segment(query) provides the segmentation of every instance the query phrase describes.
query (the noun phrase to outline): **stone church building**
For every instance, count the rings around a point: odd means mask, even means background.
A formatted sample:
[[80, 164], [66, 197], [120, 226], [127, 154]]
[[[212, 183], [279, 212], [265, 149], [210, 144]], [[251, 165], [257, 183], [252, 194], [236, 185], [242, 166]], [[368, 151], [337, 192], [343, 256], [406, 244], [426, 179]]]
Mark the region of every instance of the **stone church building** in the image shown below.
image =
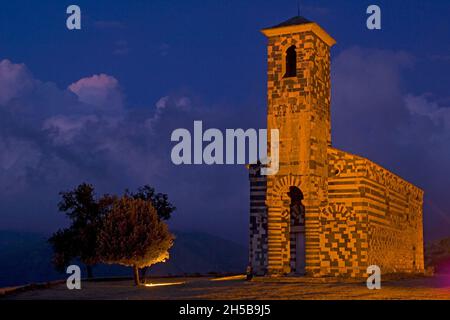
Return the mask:
[[330, 112], [330, 50], [336, 41], [317, 24], [298, 16], [276, 26], [261, 31], [267, 37], [268, 83], [267, 129], [279, 129], [279, 170], [276, 175], [261, 176], [259, 165], [249, 165], [250, 187], [250, 229], [249, 262], [253, 274], [264, 275], [352, 276], [357, 277], [366, 275], [367, 266], [378, 265], [383, 273], [420, 273], [424, 271], [422, 211], [423, 203], [423, 191], [400, 177], [365, 158], [332, 147]]

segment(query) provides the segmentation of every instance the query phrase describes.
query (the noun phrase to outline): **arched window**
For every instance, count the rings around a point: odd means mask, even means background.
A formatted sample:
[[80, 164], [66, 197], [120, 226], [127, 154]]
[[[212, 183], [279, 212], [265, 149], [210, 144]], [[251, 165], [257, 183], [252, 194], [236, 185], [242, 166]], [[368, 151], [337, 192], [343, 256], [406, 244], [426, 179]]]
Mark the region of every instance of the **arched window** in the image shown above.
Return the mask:
[[285, 69], [286, 71], [284, 77], [286, 78], [290, 77], [294, 77], [298, 74], [297, 73], [296, 71], [297, 67], [296, 65], [297, 61], [296, 49], [295, 44], [287, 49], [286, 54]]

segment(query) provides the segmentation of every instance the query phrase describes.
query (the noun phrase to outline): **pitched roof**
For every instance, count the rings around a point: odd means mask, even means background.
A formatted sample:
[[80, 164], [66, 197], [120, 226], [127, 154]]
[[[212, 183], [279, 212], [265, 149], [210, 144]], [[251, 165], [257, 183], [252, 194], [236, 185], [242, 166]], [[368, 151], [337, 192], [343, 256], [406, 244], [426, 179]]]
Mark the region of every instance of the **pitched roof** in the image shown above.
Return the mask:
[[266, 29], [270, 29], [283, 27], [296, 25], [300, 25], [312, 23], [312, 21], [300, 16], [296, 16], [292, 18], [279, 24]]
[[270, 37], [303, 32], [313, 32], [323, 41], [329, 46], [333, 46], [336, 42], [329, 34], [316, 23], [305, 18], [300, 16], [296, 16], [288, 20], [272, 27], [261, 30], [261, 31], [266, 37]]

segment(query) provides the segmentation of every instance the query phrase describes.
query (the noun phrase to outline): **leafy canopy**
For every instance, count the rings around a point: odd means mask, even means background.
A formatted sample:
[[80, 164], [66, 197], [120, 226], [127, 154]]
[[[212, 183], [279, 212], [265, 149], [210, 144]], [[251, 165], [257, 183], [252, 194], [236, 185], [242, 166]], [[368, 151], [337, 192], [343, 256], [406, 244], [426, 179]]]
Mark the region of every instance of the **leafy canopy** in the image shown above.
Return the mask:
[[150, 266], [159, 262], [163, 262], [169, 258], [168, 250], [173, 246], [174, 237], [169, 231], [167, 225], [159, 217], [156, 210], [150, 202], [137, 198], [130, 197], [126, 195], [115, 201], [108, 216], [105, 219], [98, 237], [98, 249], [102, 262], [113, 264], [119, 264], [127, 266], [135, 266], [140, 268]]

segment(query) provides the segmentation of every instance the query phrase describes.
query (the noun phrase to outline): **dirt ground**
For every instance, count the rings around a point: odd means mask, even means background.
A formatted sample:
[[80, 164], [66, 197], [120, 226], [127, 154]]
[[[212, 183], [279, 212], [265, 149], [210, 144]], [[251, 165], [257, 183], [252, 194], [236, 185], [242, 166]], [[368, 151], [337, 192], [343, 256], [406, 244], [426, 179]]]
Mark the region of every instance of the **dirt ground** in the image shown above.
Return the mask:
[[284, 299], [307, 300], [354, 300], [391, 299], [412, 300], [433, 299], [450, 300], [450, 274], [432, 277], [397, 280], [382, 280], [382, 288], [378, 290], [368, 290], [365, 283], [361, 281], [348, 281], [333, 279], [301, 278], [257, 278], [250, 282], [244, 280], [243, 276], [227, 278], [176, 278], [152, 279], [147, 281], [147, 286], [136, 287], [128, 280], [117, 281], [83, 282], [81, 290], [68, 290], [65, 284], [59, 284], [46, 289], [39, 289], [7, 295], [4, 299], [30, 299], [47, 300], [76, 299], [99, 300], [109, 299], [116, 300], [128, 299], [132, 300], [177, 299], [229, 299], [234, 300], [238, 299], [255, 300], [261, 299], [268, 300]]

